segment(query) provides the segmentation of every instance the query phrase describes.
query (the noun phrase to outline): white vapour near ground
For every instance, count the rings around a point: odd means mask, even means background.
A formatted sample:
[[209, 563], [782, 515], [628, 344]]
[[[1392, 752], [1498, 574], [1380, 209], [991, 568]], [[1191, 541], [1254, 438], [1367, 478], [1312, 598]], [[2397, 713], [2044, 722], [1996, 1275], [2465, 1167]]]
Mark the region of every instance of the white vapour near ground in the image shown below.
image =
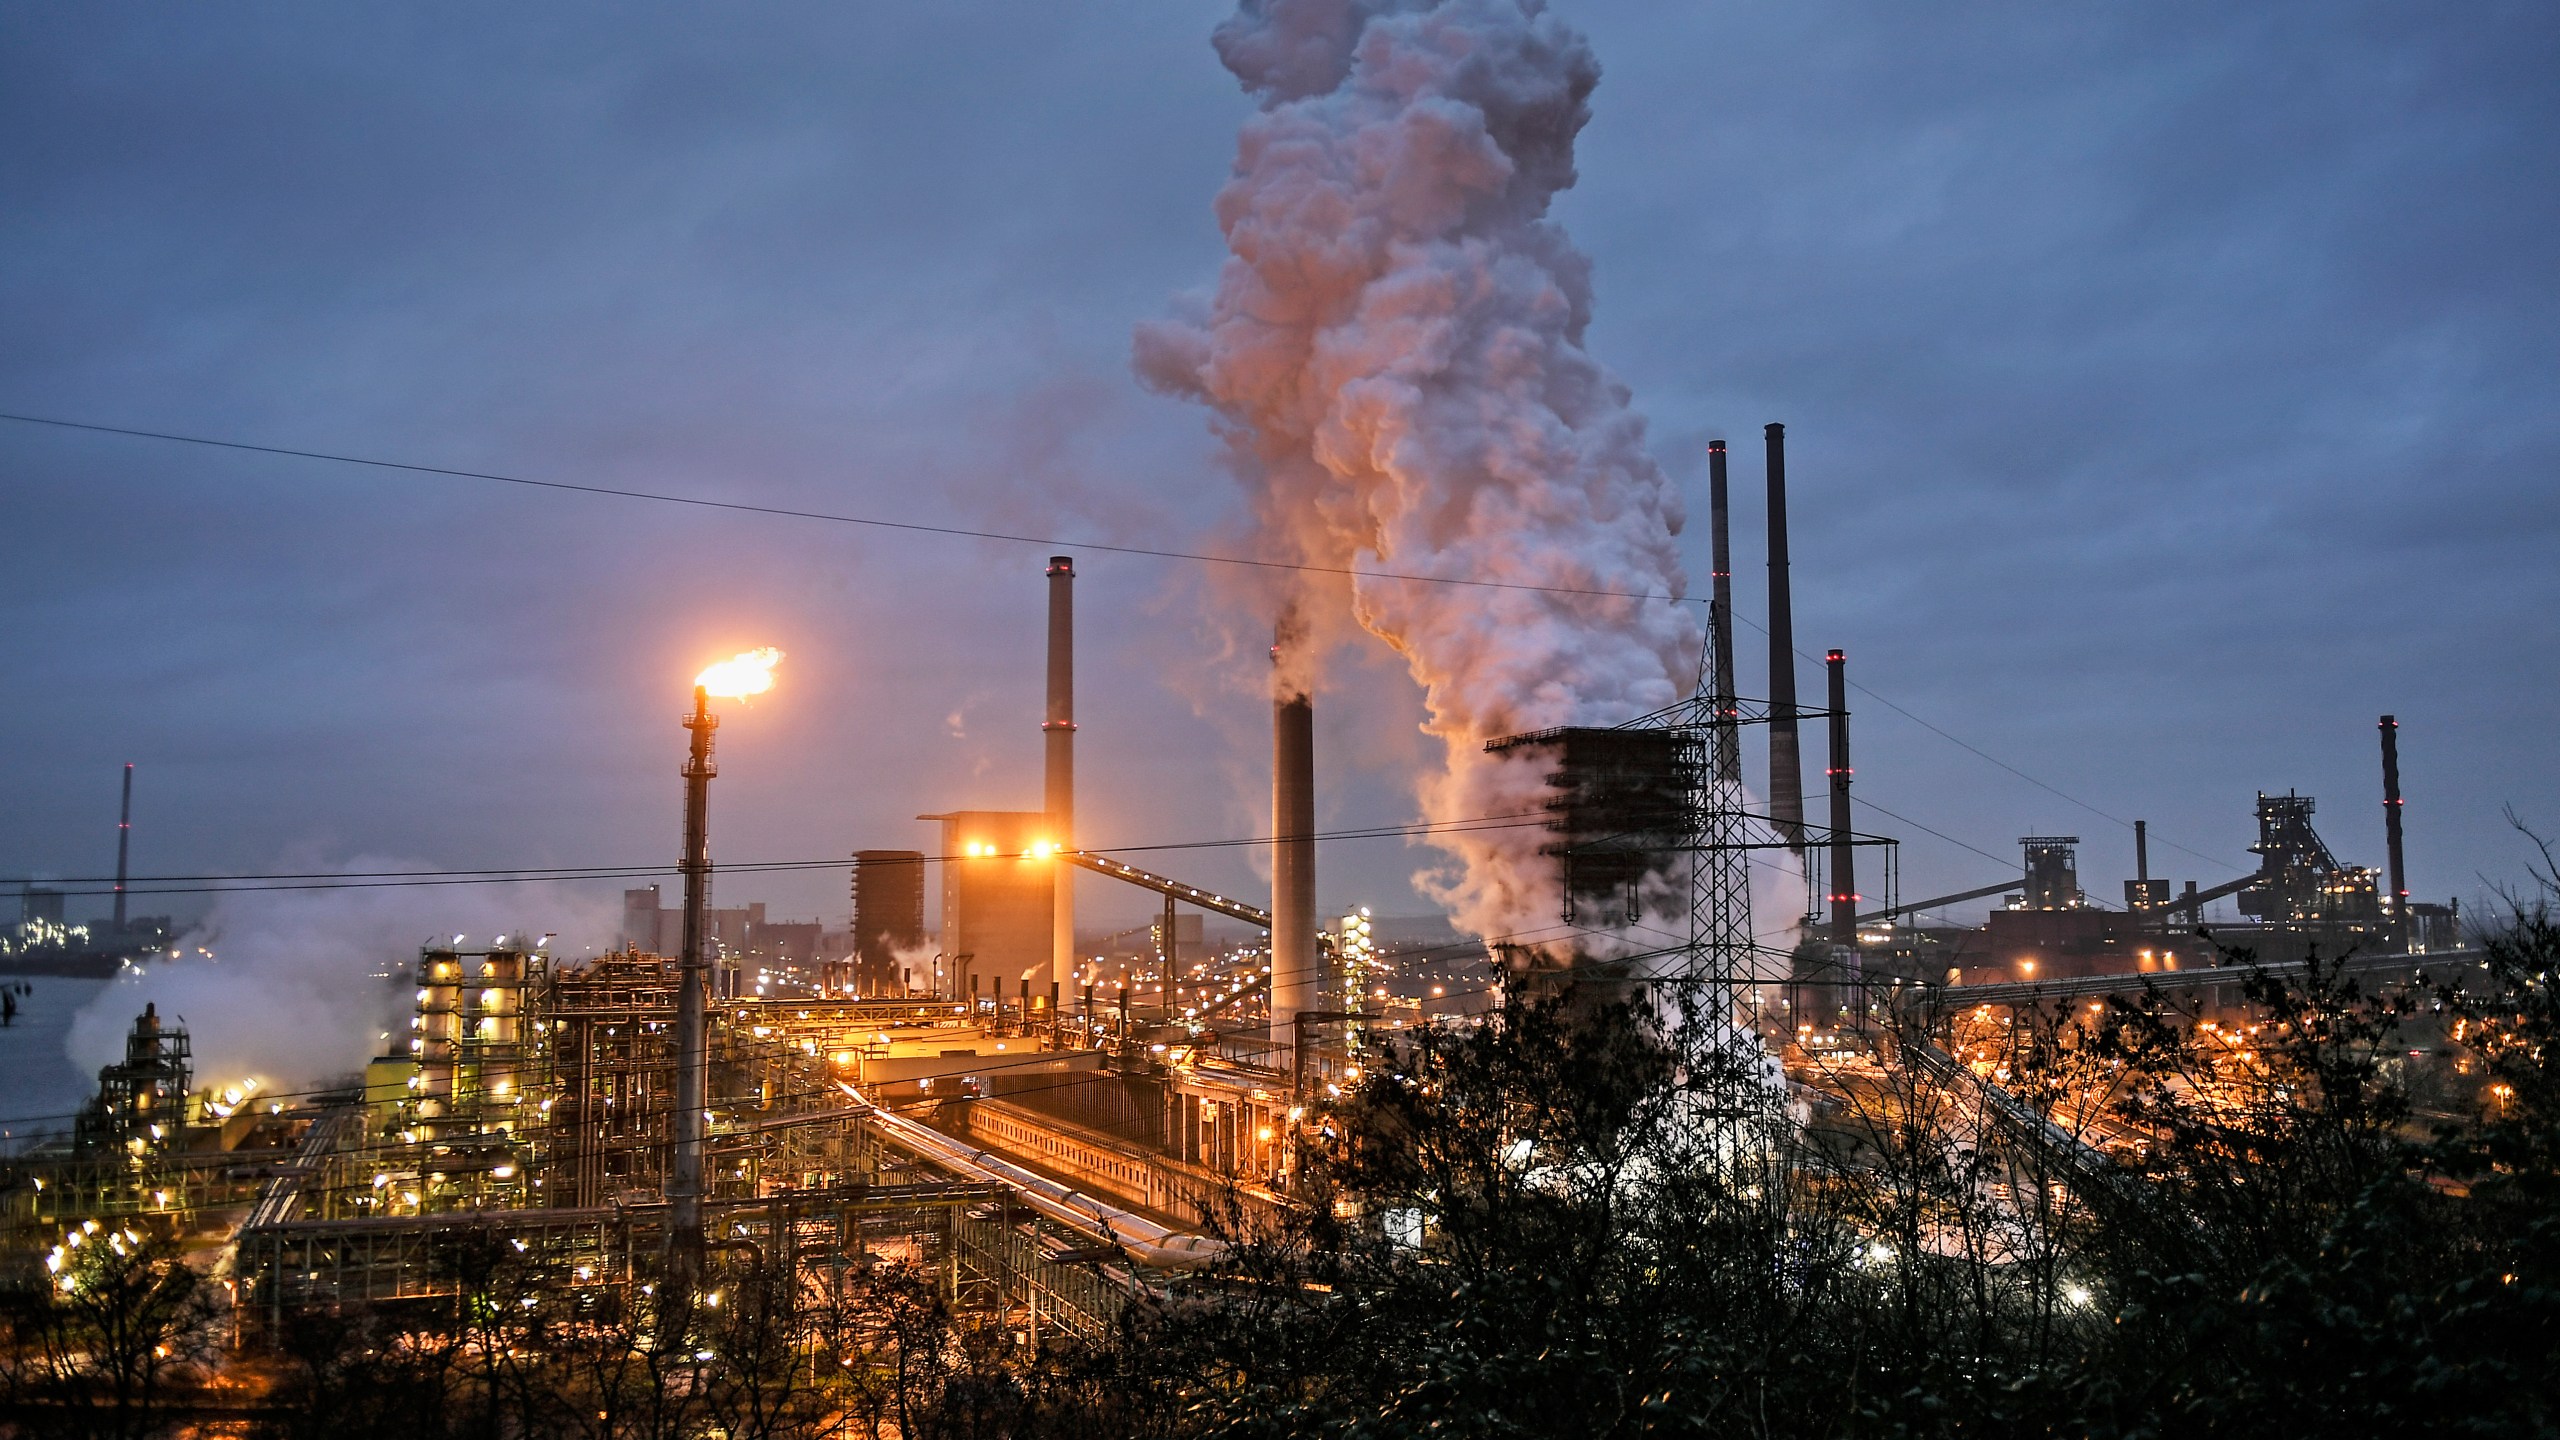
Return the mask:
[[[255, 1075], [269, 1090], [321, 1083], [358, 1071], [370, 1056], [406, 1043], [407, 976], [422, 945], [465, 934], [472, 943], [557, 932], [553, 953], [568, 956], [612, 944], [620, 916], [615, 900], [564, 885], [534, 884], [241, 891], [223, 895], [187, 946], [209, 948], [213, 955], [158, 964], [110, 983], [74, 1017], [64, 1048], [86, 1075], [121, 1056], [124, 1036], [146, 1003], [155, 1003], [164, 1021], [184, 1023], [191, 1034], [198, 1083], [229, 1083]], [[374, 872], [433, 869], [419, 862], [360, 857], [332, 867], [298, 863], [280, 867], [298, 871]]]
[[[1546, 216], [1552, 197], [1574, 181], [1573, 149], [1599, 69], [1584, 39], [1531, 0], [1249, 0], [1215, 35], [1221, 58], [1263, 105], [1242, 131], [1234, 173], [1215, 203], [1231, 251], [1213, 296], [1137, 333], [1136, 366], [1150, 385], [1210, 404], [1271, 558], [1429, 576], [1641, 594], [1645, 599], [1363, 579], [1351, 588], [1349, 613], [1402, 656], [1426, 696], [1426, 730], [1445, 746], [1445, 767], [1419, 784], [1423, 812], [1435, 822], [1535, 813], [1545, 778], [1533, 765], [1485, 755], [1486, 738], [1562, 724], [1615, 724], [1673, 701], [1694, 679], [1699, 637], [1672, 542], [1682, 520], [1680, 496], [1649, 455], [1627, 391], [1583, 349], [1592, 301], [1588, 262]], [[1423, 881], [1463, 929], [1483, 937], [1554, 931], [1562, 902], [1542, 830], [1529, 825], [1431, 837], [1457, 861]], [[1340, 585], [1311, 581], [1293, 600], [1317, 625], [1344, 608]], [[1569, 947], [1591, 955], [1647, 944], [1643, 937], [1581, 937]]]

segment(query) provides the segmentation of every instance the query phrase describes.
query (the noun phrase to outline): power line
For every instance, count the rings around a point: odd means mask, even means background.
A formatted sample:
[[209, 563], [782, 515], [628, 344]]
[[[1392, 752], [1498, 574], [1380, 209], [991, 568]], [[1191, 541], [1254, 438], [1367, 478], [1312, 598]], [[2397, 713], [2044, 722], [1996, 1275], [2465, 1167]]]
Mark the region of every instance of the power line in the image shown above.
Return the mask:
[[[1847, 687], [1884, 706], [1935, 735], [2006, 772], [2091, 813], [2130, 830], [2134, 824], [1995, 757], [1853, 679], [1844, 681]], [[2150, 838], [2206, 862], [2228, 868], [2242, 868], [2221, 857], [2205, 854], [2153, 830]], [[1768, 633], [1765, 626], [1736, 609], [1733, 617], [1764, 635]], [[1795, 652], [1796, 657], [1816, 666], [1825, 663], [1823, 658], [1798, 648]]]
[[1386, 571], [1020, 534], [800, 509], [471, 470], [5, 412], [0, 419], [25, 424], [452, 478], [466, 478], [538, 489], [767, 516], [1060, 549], [1070, 549], [1273, 570], [1564, 595], [1701, 604], [1701, 599], [1652, 593]]
[[[655, 865], [485, 868], [356, 872], [272, 872], [128, 877], [126, 894], [159, 895], [442, 885], [505, 884], [643, 878], [681, 873], [676, 864]], [[1320, 832], [1311, 838], [1333, 842], [1479, 832], [1550, 825], [1553, 817], [1542, 811]], [[1256, 836], [1087, 848], [1082, 853], [1105, 855], [1265, 846], [1276, 843], [1273, 836]], [[850, 856], [782, 861], [715, 862], [714, 871], [721, 874], [778, 873], [852, 868], [857, 862]], [[107, 877], [78, 877], [52, 882], [29, 877], [0, 877], [0, 884], [99, 884]], [[915, 863], [940, 864], [989, 856], [921, 855]], [[67, 897], [113, 893], [105, 890], [62, 890]]]
[[[1551, 594], [1636, 600], [1660, 599], [1673, 604], [1706, 604], [1705, 598], [1404, 572], [1384, 571], [1041, 536], [859, 516], [439, 466], [0, 411], [0, 419], [30, 425], [443, 477], [473, 479], [537, 489], [915, 533], [1293, 572]], [[2132, 823], [1994, 756], [1853, 679], [1848, 686], [1966, 752], [2061, 799], [2128, 829]], [[2233, 862], [2197, 851], [2155, 831], [2155, 840], [2210, 863], [2231, 867]], [[1765, 627], [1737, 613], [1737, 619], [1766, 635]], [[1820, 659], [1799, 649], [1796, 656], [1817, 665]]]

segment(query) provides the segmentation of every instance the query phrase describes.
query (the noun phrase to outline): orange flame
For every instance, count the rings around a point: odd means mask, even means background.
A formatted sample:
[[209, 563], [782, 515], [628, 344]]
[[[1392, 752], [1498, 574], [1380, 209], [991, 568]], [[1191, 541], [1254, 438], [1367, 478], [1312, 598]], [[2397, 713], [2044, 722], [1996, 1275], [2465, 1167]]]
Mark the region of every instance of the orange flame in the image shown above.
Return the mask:
[[740, 699], [764, 693], [772, 689], [774, 684], [773, 669], [783, 658], [783, 652], [774, 647], [764, 647], [740, 653], [728, 660], [713, 664], [698, 675], [694, 683], [713, 697]]

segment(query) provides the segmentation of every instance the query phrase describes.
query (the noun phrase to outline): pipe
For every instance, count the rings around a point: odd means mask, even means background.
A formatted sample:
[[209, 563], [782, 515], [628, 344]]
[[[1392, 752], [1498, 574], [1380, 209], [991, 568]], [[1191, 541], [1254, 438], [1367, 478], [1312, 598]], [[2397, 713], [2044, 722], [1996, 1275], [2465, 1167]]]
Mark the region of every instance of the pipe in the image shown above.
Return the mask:
[[134, 772], [134, 763], [128, 762], [123, 766], [122, 789], [122, 804], [118, 829], [118, 855], [113, 897], [113, 927], [120, 936], [127, 922], [127, 890], [131, 802]]
[[1769, 795], [1772, 819], [1780, 837], [1801, 856], [1806, 843], [1791, 606], [1785, 484], [1784, 425], [1772, 422], [1765, 427], [1767, 469], [1770, 672], [1769, 743], [1770, 765]]
[[[1292, 685], [1274, 689], [1272, 976], [1271, 1032], [1275, 1040], [1285, 1035], [1295, 1013], [1319, 1008], [1323, 976], [1317, 941], [1313, 741], [1310, 697]], [[1275, 665], [1281, 661], [1283, 647], [1303, 641], [1293, 616], [1283, 619], [1273, 650]]]
[[[1071, 556], [1051, 556], [1047, 570], [1049, 589], [1046, 715], [1044, 721], [1044, 806], [1048, 841], [1059, 855], [1074, 849], [1073, 587], [1074, 573]], [[1053, 864], [1052, 947], [1048, 978], [1054, 980], [1073, 972], [1076, 959], [1074, 869], [1062, 863]]]
[[1114, 1206], [1029, 1170], [985, 1149], [976, 1149], [915, 1121], [869, 1102], [849, 1084], [839, 1081], [837, 1087], [870, 1107], [868, 1118], [898, 1146], [958, 1172], [1010, 1187], [1028, 1206], [1080, 1231], [1120, 1247], [1140, 1262], [1168, 1267], [1195, 1266], [1219, 1258], [1227, 1247], [1206, 1237], [1179, 1232], [1135, 1212]]
[[1831, 882], [1830, 909], [1833, 938], [1837, 944], [1854, 948], [1857, 940], [1856, 909], [1858, 899], [1850, 801], [1851, 768], [1844, 651], [1832, 648], [1826, 655], [1828, 684], [1830, 759], [1830, 860]]
[[1739, 735], [1734, 723], [1737, 718], [1727, 456], [1726, 442], [1718, 438], [1709, 442], [1713, 584], [1709, 616], [1712, 672], [1709, 678], [1710, 694], [1718, 726], [1715, 732], [1713, 759], [1716, 780], [1734, 785], [1741, 781]]
[[2402, 796], [2399, 774], [2396, 716], [2382, 715], [2379, 722], [2383, 772], [2388, 874], [2390, 889], [2387, 915], [2400, 932], [2403, 945], [2407, 944], [2408, 894], [2405, 876], [2403, 844]]
[[687, 1285], [699, 1275], [703, 1257], [701, 1211], [707, 1068], [703, 948], [710, 868], [707, 837], [707, 786], [717, 771], [711, 757], [718, 718], [708, 712], [706, 689], [695, 687], [693, 713], [681, 723], [691, 734], [687, 761], [680, 772], [685, 781], [683, 874], [685, 889], [677, 1007], [677, 1066], [672, 1161], [666, 1193], [670, 1204], [669, 1261], [674, 1280]]

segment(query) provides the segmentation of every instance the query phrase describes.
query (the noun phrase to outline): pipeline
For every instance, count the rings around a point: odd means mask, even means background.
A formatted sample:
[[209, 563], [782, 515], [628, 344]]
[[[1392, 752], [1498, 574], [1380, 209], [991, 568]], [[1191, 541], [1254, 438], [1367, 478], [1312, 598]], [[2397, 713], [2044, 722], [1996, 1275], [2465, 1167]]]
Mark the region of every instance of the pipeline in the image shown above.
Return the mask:
[[837, 1086], [867, 1109], [867, 1114], [892, 1141], [920, 1157], [962, 1173], [1010, 1187], [1032, 1209], [1121, 1250], [1139, 1262], [1167, 1269], [1193, 1268], [1223, 1257], [1227, 1246], [1207, 1237], [1176, 1231], [1144, 1216], [1110, 1204], [1037, 1174], [988, 1150], [977, 1149], [867, 1100], [852, 1085], [839, 1081]]

